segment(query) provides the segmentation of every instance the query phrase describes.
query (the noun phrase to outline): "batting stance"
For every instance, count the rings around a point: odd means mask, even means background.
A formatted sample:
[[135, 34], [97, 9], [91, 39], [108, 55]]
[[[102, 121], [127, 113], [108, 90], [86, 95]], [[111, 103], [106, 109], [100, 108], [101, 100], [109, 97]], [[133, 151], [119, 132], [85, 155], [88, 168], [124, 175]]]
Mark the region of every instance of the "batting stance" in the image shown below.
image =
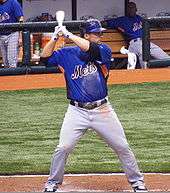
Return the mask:
[[[140, 172], [134, 155], [129, 146], [122, 126], [108, 99], [107, 78], [108, 80], [109, 70], [111, 59], [111, 49], [105, 44], [100, 43], [103, 29], [99, 21], [95, 19], [91, 19], [86, 21], [81, 27], [81, 37], [74, 35], [67, 30], [65, 26], [57, 27], [55, 29], [54, 35], [44, 48], [42, 55], [42, 59], [49, 65], [55, 65], [61, 68], [64, 72], [67, 90], [67, 97], [70, 102], [66, 113], [64, 119], [60, 133], [59, 143], [55, 151], [53, 156], [49, 178], [45, 186], [45, 192], [56, 192], [59, 184], [62, 184], [63, 180], [65, 163], [69, 154], [73, 149], [78, 141], [87, 130], [87, 128], [91, 128], [102, 137], [105, 141], [117, 154], [121, 162], [128, 179], [131, 184], [134, 191], [146, 191], [143, 176]], [[66, 39], [67, 38], [73, 41], [78, 46], [65, 47], [57, 51], [53, 51], [61, 31]]]

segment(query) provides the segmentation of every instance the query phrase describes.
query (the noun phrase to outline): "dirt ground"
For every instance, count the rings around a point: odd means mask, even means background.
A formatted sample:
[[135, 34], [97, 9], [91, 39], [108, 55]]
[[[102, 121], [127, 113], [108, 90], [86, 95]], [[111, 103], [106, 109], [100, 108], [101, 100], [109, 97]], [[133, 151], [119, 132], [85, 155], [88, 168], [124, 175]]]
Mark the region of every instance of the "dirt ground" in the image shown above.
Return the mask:
[[[0, 90], [22, 90], [31, 89], [48, 88], [65, 87], [65, 83], [64, 79], [63, 74], [42, 74], [38, 75], [30, 75], [10, 76], [0, 76]], [[149, 82], [170, 81], [170, 68], [163, 68], [161, 69], [155, 69], [139, 70], [141, 69], [133, 70], [114, 70], [110, 71], [109, 79], [108, 80], [108, 84], [119, 84], [136, 83]]]
[[[88, 174], [90, 175], [65, 175], [63, 184], [59, 187], [59, 191], [62, 192], [128, 192], [132, 191], [131, 187], [128, 183], [126, 179], [125, 175], [121, 174], [106, 174], [108, 175], [102, 174], [93, 175]], [[1, 175], [0, 180], [0, 192], [42, 192], [43, 190], [44, 185], [47, 179], [47, 176], [14, 176], [8, 177], [6, 176], [2, 177]], [[170, 174], [145, 174], [145, 182], [150, 192], [166, 192], [170, 191]]]
[[[132, 191], [132, 190], [126, 179], [125, 175], [121, 174], [106, 174], [108, 175], [100, 174], [95, 175], [65, 175], [63, 184], [60, 188], [60, 192], [123, 192]], [[46, 88], [65, 87], [65, 82], [62, 74], [43, 74], [39, 75], [33, 75], [11, 76], [0, 76], [0, 90], [18, 90], [35, 89]], [[134, 70], [117, 70], [111, 71], [110, 76], [108, 82], [110, 84], [119, 84], [136, 83], [149, 82], [170, 81], [170, 68], [165, 68], [161, 69]], [[42, 192], [43, 190], [44, 184], [47, 180], [47, 176], [0, 176], [0, 192]], [[155, 192], [166, 192], [170, 191], [170, 174], [145, 174], [145, 178], [146, 184], [149, 190]]]

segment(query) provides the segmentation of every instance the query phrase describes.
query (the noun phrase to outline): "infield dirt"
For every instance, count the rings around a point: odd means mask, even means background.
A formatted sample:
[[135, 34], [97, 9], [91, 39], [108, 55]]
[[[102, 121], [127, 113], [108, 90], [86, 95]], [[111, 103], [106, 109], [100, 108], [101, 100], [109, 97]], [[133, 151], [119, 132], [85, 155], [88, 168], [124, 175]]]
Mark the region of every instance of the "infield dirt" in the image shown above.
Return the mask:
[[[126, 179], [125, 175], [110, 174], [110, 175], [99, 174], [97, 175], [67, 175], [64, 177], [64, 181], [61, 187], [59, 187], [59, 191], [64, 192], [127, 192], [132, 191], [132, 190]], [[0, 192], [42, 192], [43, 190], [44, 185], [47, 179], [47, 176], [15, 176], [7, 177], [3, 176], [5, 177], [0, 177]], [[145, 174], [145, 181], [149, 191], [158, 192], [166, 192], [170, 191], [170, 175], [160, 174]]]

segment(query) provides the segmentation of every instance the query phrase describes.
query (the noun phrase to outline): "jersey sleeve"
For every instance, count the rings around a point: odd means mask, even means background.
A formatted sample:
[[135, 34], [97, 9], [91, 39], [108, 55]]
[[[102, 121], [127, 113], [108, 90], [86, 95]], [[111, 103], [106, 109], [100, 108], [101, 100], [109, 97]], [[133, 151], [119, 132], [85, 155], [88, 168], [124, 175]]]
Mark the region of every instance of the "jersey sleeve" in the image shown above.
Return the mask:
[[92, 42], [91, 41], [89, 51], [88, 52], [90, 56], [90, 61], [101, 60], [100, 53], [100, 51], [99, 44]]
[[117, 28], [117, 24], [116, 19], [111, 19], [106, 21], [108, 29], [109, 28], [116, 29]]
[[60, 63], [60, 57], [61, 59], [60, 52], [58, 51], [54, 51], [52, 55], [50, 56], [46, 62], [46, 66], [49, 67], [55, 67], [56, 66], [57, 68]]
[[68, 58], [71, 58], [70, 54], [71, 55], [72, 55], [71, 50], [72, 50], [69, 46], [68, 48], [64, 47], [65, 48], [62, 48], [58, 50], [53, 52], [53, 53], [48, 59], [46, 62], [46, 66], [49, 67], [59, 67], [63, 69], [67, 68], [68, 59], [69, 61], [70, 59]]
[[123, 18], [125, 17], [117, 17], [119, 18], [107, 20], [106, 23], [107, 21], [107, 26], [110, 28], [115, 29], [119, 29], [117, 28], [122, 27], [122, 23], [126, 22], [125, 21]]
[[21, 6], [17, 0], [14, 0], [13, 3], [13, 12], [16, 18], [18, 18], [22, 16], [24, 16], [23, 11]]
[[101, 64], [104, 64], [107, 68], [108, 70], [110, 67], [112, 56], [112, 51], [110, 47], [108, 45], [104, 44], [100, 44], [99, 47], [100, 50]]
[[90, 61], [92, 61], [96, 63], [96, 65], [102, 65], [104, 64], [109, 67], [110, 65], [111, 60], [112, 56], [112, 52], [110, 47], [105, 44], [90, 43], [90, 47], [88, 52], [89, 52], [90, 57]]

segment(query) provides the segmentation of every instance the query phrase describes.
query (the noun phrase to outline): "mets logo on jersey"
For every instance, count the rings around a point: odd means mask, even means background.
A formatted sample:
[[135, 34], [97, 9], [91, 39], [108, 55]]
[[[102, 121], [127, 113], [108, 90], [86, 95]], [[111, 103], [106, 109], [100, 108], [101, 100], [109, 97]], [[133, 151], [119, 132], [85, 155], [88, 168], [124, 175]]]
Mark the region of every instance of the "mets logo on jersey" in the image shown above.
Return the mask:
[[74, 81], [74, 79], [82, 78], [83, 76], [87, 76], [87, 75], [95, 73], [97, 70], [96, 64], [95, 66], [94, 63], [90, 62], [89, 62], [87, 66], [83, 68], [82, 65], [79, 65], [75, 66], [74, 72], [71, 76], [71, 77]]
[[0, 13], [0, 22], [2, 22], [9, 19], [10, 17], [8, 13], [4, 12], [5, 13]]
[[142, 29], [142, 22], [140, 21], [139, 23], [137, 22], [133, 24], [133, 30], [134, 32], [138, 30]]

